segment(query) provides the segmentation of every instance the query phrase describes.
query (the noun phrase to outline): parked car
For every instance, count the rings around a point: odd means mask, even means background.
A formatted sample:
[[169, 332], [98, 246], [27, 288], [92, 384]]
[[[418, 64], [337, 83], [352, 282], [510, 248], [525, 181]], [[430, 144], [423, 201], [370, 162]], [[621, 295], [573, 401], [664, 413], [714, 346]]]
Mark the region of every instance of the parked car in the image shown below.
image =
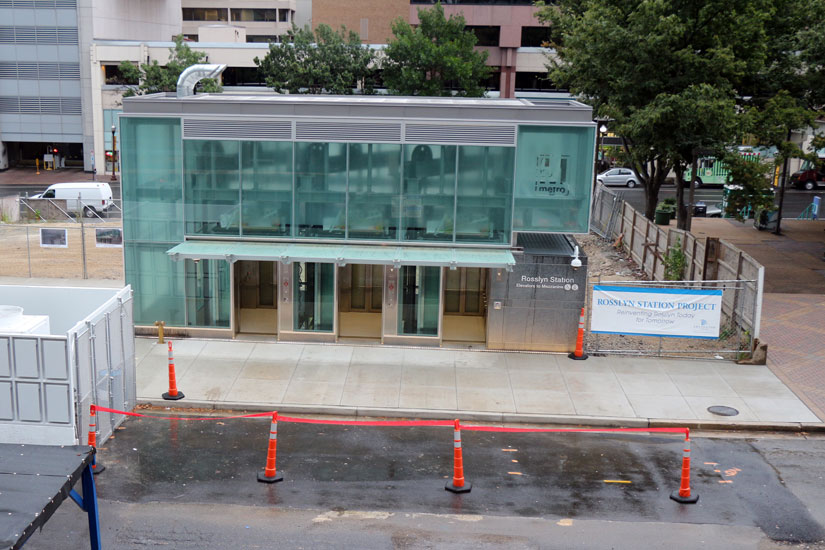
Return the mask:
[[51, 185], [43, 192], [32, 196], [33, 199], [52, 199], [65, 200], [67, 212], [91, 218], [103, 215], [113, 206], [113, 197], [110, 185], [106, 182], [88, 182], [75, 182], [59, 183]]
[[612, 186], [616, 185], [621, 186], [625, 186], [629, 188], [633, 188], [640, 184], [641, 180], [633, 170], [628, 168], [614, 168], [597, 175], [597, 181], [607, 186]]
[[816, 165], [810, 161], [805, 161], [802, 166], [800, 171], [793, 173], [790, 177], [790, 184], [795, 186], [798, 189], [812, 190], [822, 185], [825, 185], [825, 159], [821, 159]]

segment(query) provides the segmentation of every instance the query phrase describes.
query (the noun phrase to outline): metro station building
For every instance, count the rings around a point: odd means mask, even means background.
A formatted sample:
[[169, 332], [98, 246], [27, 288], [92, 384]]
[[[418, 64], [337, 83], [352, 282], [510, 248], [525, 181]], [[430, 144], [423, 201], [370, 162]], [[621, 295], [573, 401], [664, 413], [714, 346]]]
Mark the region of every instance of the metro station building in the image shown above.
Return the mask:
[[571, 100], [536, 102], [520, 99], [492, 99], [204, 94], [194, 95], [158, 94], [124, 99], [120, 120], [126, 281], [134, 288], [134, 325], [152, 327], [159, 320], [179, 335], [236, 337], [248, 335], [285, 341], [358, 341], [410, 345], [470, 345], [498, 349], [571, 351], [586, 292], [586, 257], [576, 260], [576, 244], [570, 234], [588, 233], [596, 133], [590, 107]]

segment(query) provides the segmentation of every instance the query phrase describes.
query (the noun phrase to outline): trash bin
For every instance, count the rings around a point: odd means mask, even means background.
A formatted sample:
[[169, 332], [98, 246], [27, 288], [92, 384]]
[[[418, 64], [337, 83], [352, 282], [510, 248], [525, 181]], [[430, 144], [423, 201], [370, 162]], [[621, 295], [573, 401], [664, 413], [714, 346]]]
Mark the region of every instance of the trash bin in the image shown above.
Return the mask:
[[658, 225], [669, 225], [671, 217], [672, 212], [669, 210], [656, 210], [654, 214], [654, 223]]
[[707, 217], [707, 206], [704, 202], [700, 201], [694, 205], [693, 213], [693, 217]]
[[775, 230], [778, 222], [778, 209], [759, 209], [755, 215], [753, 224], [756, 229], [761, 230]]

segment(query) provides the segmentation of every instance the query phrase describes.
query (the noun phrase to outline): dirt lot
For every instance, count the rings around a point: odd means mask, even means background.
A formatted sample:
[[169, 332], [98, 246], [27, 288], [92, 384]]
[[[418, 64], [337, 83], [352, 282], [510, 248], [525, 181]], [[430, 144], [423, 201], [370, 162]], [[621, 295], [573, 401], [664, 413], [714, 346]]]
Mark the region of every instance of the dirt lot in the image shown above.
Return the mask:
[[[62, 223], [18, 224], [0, 224], [0, 276], [56, 278], [83, 278], [84, 270], [84, 251], [86, 260], [86, 278], [124, 280], [123, 246], [111, 245], [112, 232], [105, 230], [120, 229], [120, 222], [84, 223], [82, 236], [80, 223]], [[52, 246], [41, 246], [41, 229], [47, 230], [43, 244], [53, 243]], [[97, 243], [98, 232], [103, 242]], [[66, 229], [64, 242], [61, 230]]]

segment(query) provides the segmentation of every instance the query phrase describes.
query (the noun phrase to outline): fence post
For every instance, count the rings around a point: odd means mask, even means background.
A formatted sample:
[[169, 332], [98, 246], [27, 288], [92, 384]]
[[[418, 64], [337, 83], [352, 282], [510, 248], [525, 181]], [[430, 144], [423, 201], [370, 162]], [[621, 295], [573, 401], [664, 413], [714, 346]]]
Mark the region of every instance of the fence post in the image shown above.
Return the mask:
[[[82, 267], [83, 279], [87, 279], [87, 265], [86, 258], [85, 235], [84, 214], [82, 211], [79, 215], [80, 219], [81, 243]], [[80, 205], [80, 198], [78, 198], [78, 202]]]
[[28, 266], [28, 275], [30, 279], [32, 277], [31, 264], [31, 252], [30, 247], [29, 228], [27, 224], [26, 229], [27, 256]]

